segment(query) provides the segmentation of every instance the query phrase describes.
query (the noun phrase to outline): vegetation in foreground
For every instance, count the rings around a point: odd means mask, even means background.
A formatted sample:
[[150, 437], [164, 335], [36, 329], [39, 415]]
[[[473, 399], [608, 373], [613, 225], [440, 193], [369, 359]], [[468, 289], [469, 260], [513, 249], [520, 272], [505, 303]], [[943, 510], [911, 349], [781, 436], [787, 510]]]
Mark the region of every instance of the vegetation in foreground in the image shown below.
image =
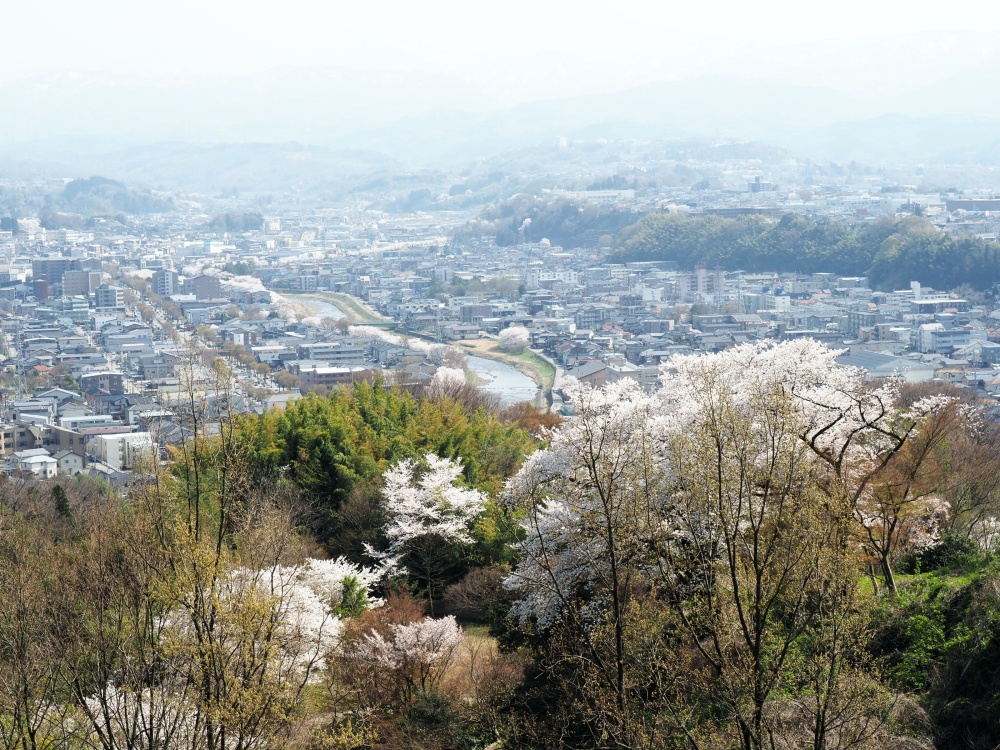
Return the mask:
[[[627, 383], [572, 393], [578, 417], [561, 424], [527, 406], [502, 412], [468, 386], [432, 395], [367, 383], [256, 418], [221, 414], [190, 397], [184, 436], [165, 462], [152, 462], [124, 492], [89, 480], [0, 483], [0, 748], [691, 748], [996, 747], [1000, 570], [994, 556], [999, 475], [996, 427], [983, 407], [934, 388], [867, 383], [812, 342], [792, 342], [674, 360], [662, 391], [650, 395]], [[226, 373], [219, 367], [218, 396], [226, 396]]]

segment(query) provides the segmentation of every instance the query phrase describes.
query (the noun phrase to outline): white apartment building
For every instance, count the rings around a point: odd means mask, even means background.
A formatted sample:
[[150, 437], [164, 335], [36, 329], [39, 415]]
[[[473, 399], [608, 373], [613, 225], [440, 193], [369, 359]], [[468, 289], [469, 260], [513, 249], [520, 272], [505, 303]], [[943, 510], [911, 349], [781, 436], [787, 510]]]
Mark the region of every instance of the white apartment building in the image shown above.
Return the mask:
[[149, 432], [136, 432], [110, 435], [99, 435], [94, 437], [92, 445], [92, 451], [100, 461], [117, 470], [128, 470], [133, 468], [137, 460], [144, 456], [149, 457], [154, 454], [155, 446], [152, 436]]

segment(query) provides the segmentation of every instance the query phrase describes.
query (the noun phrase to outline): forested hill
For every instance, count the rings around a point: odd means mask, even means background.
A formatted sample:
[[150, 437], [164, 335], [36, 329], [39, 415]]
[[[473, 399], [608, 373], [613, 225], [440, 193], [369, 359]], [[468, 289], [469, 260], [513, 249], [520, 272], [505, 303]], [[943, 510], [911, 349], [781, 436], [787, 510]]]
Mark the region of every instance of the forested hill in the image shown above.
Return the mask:
[[636, 215], [627, 209], [605, 208], [587, 202], [567, 199], [553, 199], [524, 194], [519, 194], [485, 209], [477, 221], [471, 222], [456, 232], [456, 238], [462, 239], [486, 232], [492, 235], [499, 246], [508, 246], [547, 239], [554, 245], [569, 247], [610, 247], [616, 234], [635, 222]]
[[145, 214], [169, 211], [173, 208], [172, 200], [154, 194], [146, 190], [131, 187], [121, 182], [101, 177], [93, 177], [86, 179], [77, 179], [68, 183], [61, 194], [52, 203], [52, 207], [59, 210], [68, 210], [83, 214], [122, 212], [129, 214]]
[[924, 218], [913, 216], [860, 225], [787, 214], [778, 221], [756, 216], [725, 218], [714, 216], [692, 217], [674, 213], [652, 213], [619, 234], [610, 262], [645, 261], [675, 261], [681, 268], [691, 268], [699, 264], [729, 270], [792, 272], [831, 272], [849, 276], [867, 275], [874, 289], [902, 288], [914, 280], [937, 288], [950, 289], [966, 284], [983, 291], [1000, 281], [1000, 245], [973, 238], [953, 238], [942, 234]]

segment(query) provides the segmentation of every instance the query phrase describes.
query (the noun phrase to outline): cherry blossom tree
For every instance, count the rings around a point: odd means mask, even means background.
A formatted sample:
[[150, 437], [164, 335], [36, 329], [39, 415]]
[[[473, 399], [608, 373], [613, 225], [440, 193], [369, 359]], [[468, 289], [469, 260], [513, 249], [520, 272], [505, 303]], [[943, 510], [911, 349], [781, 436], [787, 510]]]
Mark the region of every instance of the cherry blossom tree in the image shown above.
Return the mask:
[[[211, 621], [200, 617], [191, 591], [183, 597], [181, 605], [161, 619], [156, 639], [160, 656], [156, 679], [140, 684], [108, 682], [80, 704], [90, 730], [102, 747], [198, 747], [219, 748], [259, 746], [267, 729], [284, 721], [296, 704], [305, 685], [316, 680], [339, 641], [341, 622], [313, 589], [298, 580], [298, 569], [278, 567], [267, 570], [233, 570], [217, 588]], [[212, 699], [206, 702], [195, 686], [212, 683]]]
[[[220, 580], [214, 592], [210, 617], [203, 617], [196, 590], [178, 592], [175, 607], [157, 622], [157, 678], [133, 685], [127, 680], [109, 681], [80, 703], [87, 730], [105, 747], [255, 747], [263, 742], [265, 728], [281, 724], [295, 707], [305, 686], [320, 679], [330, 657], [340, 651], [344, 619], [338, 614], [351, 581], [363, 590], [365, 605], [381, 603], [368, 598], [369, 587], [382, 577], [382, 571], [352, 564], [342, 558], [335, 560], [308, 559], [298, 566], [278, 565], [263, 569], [235, 568]], [[208, 682], [215, 686], [208, 704], [194, 687]]]
[[369, 567], [353, 563], [343, 557], [330, 560], [309, 559], [297, 573], [295, 578], [318, 596], [332, 611], [342, 616], [357, 614], [361, 610], [382, 605], [382, 600], [372, 597], [372, 587], [386, 576], [387, 570], [382, 567]]
[[949, 482], [961, 480], [959, 473], [953, 470], [948, 449], [961, 427], [961, 409], [956, 399], [937, 396], [915, 402], [910, 417], [916, 425], [906, 445], [883, 467], [876, 480], [859, 499], [855, 513], [862, 529], [861, 542], [874, 560], [889, 595], [894, 596], [897, 590], [893, 567], [894, 561], [902, 551], [918, 552], [934, 544], [939, 538], [951, 514], [950, 504], [937, 494], [948, 488]]
[[[560, 670], [568, 663], [579, 664], [580, 705], [599, 707], [586, 721], [622, 746], [658, 745], [666, 732], [694, 733], [696, 708], [671, 701], [667, 690], [659, 692], [670, 727], [650, 725], [645, 694], [651, 679], [667, 685], [690, 679], [704, 681], [693, 693], [710, 685], [727, 706], [731, 743], [748, 749], [762, 747], [779, 731], [775, 698], [781, 692], [789, 658], [800, 658], [828, 677], [811, 688], [820, 691], [809, 721], [816, 748], [832, 742], [834, 722], [842, 742], [857, 743], [883, 726], [869, 719], [882, 709], [868, 706], [847, 724], [830, 709], [864, 681], [862, 651], [847, 645], [862, 642], [850, 613], [863, 558], [857, 540], [857, 518], [919, 428], [942, 404], [897, 405], [898, 383], [869, 384], [861, 369], [838, 366], [835, 352], [812, 340], [740, 346], [718, 354], [672, 358], [662, 371], [663, 388], [649, 396], [627, 380], [595, 390], [576, 383], [568, 392], [578, 416], [554, 432], [549, 448], [533, 455], [507, 487], [507, 503], [525, 514], [521, 561], [507, 581], [522, 597], [512, 614], [545, 632], [576, 635], [573, 661], [553, 659]], [[668, 648], [703, 667], [678, 671], [675, 660], [636, 662], [627, 644], [647, 639], [649, 631], [674, 634], [648, 651], [651, 655]], [[662, 610], [659, 625], [648, 618]]]
[[466, 385], [465, 373], [462, 369], [444, 366], [439, 366], [428, 386], [428, 393], [431, 397], [448, 396], [465, 387]]
[[498, 339], [498, 346], [501, 350], [513, 353], [520, 353], [530, 342], [530, 334], [527, 328], [518, 325], [509, 327], [500, 332]]
[[416, 693], [426, 694], [437, 689], [458, 648], [462, 645], [464, 638], [462, 631], [452, 615], [439, 619], [426, 618], [412, 623], [391, 625], [387, 637], [374, 630], [361, 638], [355, 647], [355, 656], [390, 674], [396, 686], [397, 697], [408, 703]]
[[428, 358], [431, 362], [440, 366], [444, 366], [460, 370], [464, 370], [467, 360], [467, 355], [457, 347], [448, 345], [431, 345], [428, 355]]
[[424, 467], [421, 472], [414, 461], [406, 459], [392, 466], [384, 475], [383, 495], [389, 520], [384, 530], [389, 545], [387, 550], [377, 552], [369, 546], [368, 553], [386, 562], [399, 563], [420, 580], [427, 594], [432, 614], [435, 594], [446, 581], [449, 569], [454, 566], [457, 547], [472, 543], [471, 527], [484, 508], [487, 498], [477, 490], [464, 488], [456, 484], [461, 474], [462, 467], [460, 462], [429, 453], [424, 456]]

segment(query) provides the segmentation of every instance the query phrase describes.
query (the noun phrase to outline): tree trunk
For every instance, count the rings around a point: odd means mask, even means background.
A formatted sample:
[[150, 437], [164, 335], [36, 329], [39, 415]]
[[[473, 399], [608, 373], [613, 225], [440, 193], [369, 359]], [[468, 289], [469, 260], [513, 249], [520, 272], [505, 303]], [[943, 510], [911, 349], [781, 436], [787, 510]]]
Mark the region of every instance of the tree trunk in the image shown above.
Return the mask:
[[883, 554], [880, 559], [880, 563], [887, 592], [890, 598], [895, 598], [897, 594], [897, 588], [891, 563], [887, 554]]

